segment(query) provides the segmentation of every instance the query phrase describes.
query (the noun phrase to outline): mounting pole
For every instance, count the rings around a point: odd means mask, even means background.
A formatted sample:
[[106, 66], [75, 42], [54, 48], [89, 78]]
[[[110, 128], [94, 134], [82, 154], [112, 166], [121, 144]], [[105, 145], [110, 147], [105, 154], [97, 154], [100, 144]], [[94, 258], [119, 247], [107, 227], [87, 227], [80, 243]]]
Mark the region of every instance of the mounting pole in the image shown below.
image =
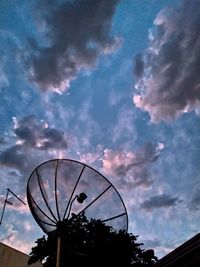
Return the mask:
[[21, 199], [13, 192], [8, 188], [6, 189], [13, 195], [21, 202], [25, 205], [27, 204]]
[[61, 237], [62, 236], [58, 235], [57, 242], [57, 250], [56, 263], [56, 267], [60, 267], [61, 252]]
[[0, 221], [0, 226], [2, 223], [4, 214], [6, 205], [9, 192], [8, 188], [7, 191], [6, 197], [4, 201], [4, 204], [2, 213]]
[[7, 203], [11, 205], [14, 205], [12, 203], [8, 201], [8, 196], [10, 192], [14, 197], [15, 197], [21, 202], [25, 205], [27, 204], [21, 199], [13, 192], [8, 188], [7, 187], [7, 192], [6, 197], [4, 201], [4, 204], [2, 213], [0, 221], [0, 226], [1, 226], [3, 219], [4, 214], [6, 205]]

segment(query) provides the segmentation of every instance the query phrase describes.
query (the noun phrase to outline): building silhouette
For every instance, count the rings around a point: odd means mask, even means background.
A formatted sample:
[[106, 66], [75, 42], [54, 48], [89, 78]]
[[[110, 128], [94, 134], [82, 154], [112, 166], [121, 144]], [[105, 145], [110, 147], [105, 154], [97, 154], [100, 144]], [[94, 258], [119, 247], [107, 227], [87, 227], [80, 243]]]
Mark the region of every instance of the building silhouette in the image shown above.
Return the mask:
[[[27, 267], [28, 265], [27, 261], [28, 263], [29, 256], [17, 250], [2, 243], [0, 243], [0, 267]], [[31, 265], [31, 267], [42, 267], [42, 264], [39, 262], [36, 263]]]
[[168, 254], [162, 258], [155, 264], [154, 263], [154, 267], [196, 267], [200, 266], [200, 233], [199, 233], [178, 247]]

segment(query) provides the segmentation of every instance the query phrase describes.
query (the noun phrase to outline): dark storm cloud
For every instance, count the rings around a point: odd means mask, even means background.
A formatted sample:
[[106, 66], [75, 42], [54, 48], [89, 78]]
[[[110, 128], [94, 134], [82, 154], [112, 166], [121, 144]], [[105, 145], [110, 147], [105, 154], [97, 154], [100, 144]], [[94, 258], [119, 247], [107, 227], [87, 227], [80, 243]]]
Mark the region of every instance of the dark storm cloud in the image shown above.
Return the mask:
[[[35, 165], [34, 163], [38, 164], [38, 162], [52, 152], [53, 152], [55, 156], [57, 152], [64, 151], [67, 149], [67, 143], [65, 135], [62, 131], [49, 127], [48, 123], [44, 121], [40, 120], [38, 121], [34, 115], [30, 115], [19, 118], [14, 118], [14, 123], [12, 131], [14, 134], [16, 139], [15, 142], [16, 144], [6, 148], [0, 152], [0, 165], [9, 168], [14, 169], [19, 171], [19, 175], [29, 170], [31, 166]], [[40, 150], [43, 154], [39, 152]]]
[[159, 195], [155, 195], [151, 197], [147, 200], [145, 201], [141, 204], [141, 208], [143, 208], [147, 210], [155, 209], [157, 208], [168, 207], [175, 206], [179, 200], [177, 197], [173, 197], [167, 194], [161, 194]]
[[38, 11], [41, 15], [39, 19], [41, 24], [45, 25], [44, 35], [49, 44], [43, 47], [34, 40], [32, 39], [30, 42], [31, 53], [25, 52], [29, 54], [24, 60], [29, 71], [28, 73], [30, 81], [37, 84], [43, 91], [52, 90], [62, 92], [69, 86], [70, 81], [76, 77], [80, 70], [94, 67], [100, 54], [112, 52], [119, 44], [119, 39], [112, 36], [111, 34], [112, 20], [116, 7], [120, 0], [78, 0], [74, 1], [67, 1], [64, 3], [56, 4], [56, 2], [46, 1], [46, 5], [40, 4]]
[[26, 153], [22, 150], [20, 145], [15, 145], [6, 149], [0, 153], [0, 165], [3, 166], [20, 170], [24, 169], [25, 166], [27, 161], [27, 157]]
[[46, 122], [42, 121], [37, 121], [36, 117], [34, 115], [30, 115], [24, 117], [20, 119], [15, 119], [14, 122], [14, 132], [18, 140], [23, 144], [31, 147], [37, 149], [45, 150], [50, 149], [66, 149], [67, 147], [67, 142], [65, 137], [64, 132], [61, 131], [54, 128], [50, 128]]
[[[164, 147], [164, 144], [155, 144], [149, 143], [135, 152], [130, 152], [105, 150], [104, 153], [103, 164], [104, 172], [115, 177], [120, 177], [119, 181], [121, 182], [123, 186], [127, 187], [131, 184], [137, 186], [142, 185], [147, 186], [153, 183], [150, 173], [149, 175], [149, 168], [150, 164], [158, 159], [161, 152]], [[123, 177], [125, 179], [120, 179]]]
[[[136, 106], [150, 113], [152, 121], [156, 122], [164, 120], [174, 119], [184, 112], [195, 110], [198, 114], [200, 110], [200, 77], [199, 73], [200, 65], [200, 40], [199, 36], [200, 30], [200, 0], [182, 0], [181, 5], [173, 9], [169, 8], [161, 11], [157, 16], [154, 22], [154, 26], [153, 30], [150, 34], [150, 43], [149, 47], [144, 55], [145, 66], [143, 75], [138, 80], [134, 87], [136, 91], [133, 99]], [[141, 62], [136, 58], [135, 70], [140, 69]]]

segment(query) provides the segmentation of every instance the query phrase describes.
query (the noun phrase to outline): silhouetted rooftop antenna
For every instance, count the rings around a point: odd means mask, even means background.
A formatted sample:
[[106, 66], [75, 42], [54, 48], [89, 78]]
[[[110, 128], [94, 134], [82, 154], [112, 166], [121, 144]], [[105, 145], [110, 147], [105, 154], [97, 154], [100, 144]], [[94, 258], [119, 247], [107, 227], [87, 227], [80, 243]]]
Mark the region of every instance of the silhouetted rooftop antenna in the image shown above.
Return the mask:
[[2, 215], [1, 213], [0, 226], [1, 226], [3, 219], [6, 206], [6, 204], [13, 205], [13, 203], [8, 200], [9, 194], [10, 193], [22, 203], [25, 205], [27, 204], [13, 192], [8, 188], [7, 187], [6, 199], [5, 197], [3, 208]]
[[[118, 230], [122, 229], [128, 231], [128, 217], [125, 205], [120, 195], [114, 186], [100, 173], [87, 165], [77, 161], [68, 159], [55, 159], [43, 163], [33, 170], [29, 178], [27, 186], [27, 197], [29, 206], [33, 216], [38, 224], [46, 234], [49, 234], [60, 228], [63, 222], [72, 218], [72, 214], [79, 215], [84, 214], [89, 219], [97, 219], [110, 226]], [[58, 235], [57, 252], [57, 262], [56, 266], [60, 267], [60, 252], [61, 240]]]

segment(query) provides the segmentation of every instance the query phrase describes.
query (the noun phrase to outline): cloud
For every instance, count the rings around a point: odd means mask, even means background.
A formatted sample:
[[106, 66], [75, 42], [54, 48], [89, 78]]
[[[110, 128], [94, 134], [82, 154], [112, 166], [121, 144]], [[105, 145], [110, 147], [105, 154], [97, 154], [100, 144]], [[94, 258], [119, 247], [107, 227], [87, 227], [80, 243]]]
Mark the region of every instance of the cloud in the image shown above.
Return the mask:
[[18, 145], [19, 144], [23, 144], [27, 146], [29, 146], [35, 149], [45, 150], [50, 149], [66, 149], [67, 147], [67, 143], [66, 138], [63, 132], [54, 128], [50, 128], [48, 124], [44, 121], [40, 120], [41, 121], [37, 121], [36, 117], [33, 115], [27, 115], [29, 116], [25, 116], [20, 119], [14, 118], [14, 132], [16, 136]]
[[143, 185], [148, 185], [152, 184], [152, 180], [149, 174], [148, 169], [150, 163], [157, 160], [164, 146], [163, 144], [159, 144], [153, 145], [152, 143], [148, 143], [143, 147], [139, 150], [135, 152], [129, 151], [128, 152], [124, 151], [113, 151], [109, 149], [105, 149], [102, 164], [103, 162], [103, 170], [106, 174], [111, 175], [118, 178], [122, 186], [128, 186], [131, 184], [136, 186]]
[[101, 147], [99, 145], [97, 148], [97, 151], [93, 152], [84, 153], [80, 153], [78, 150], [77, 155], [80, 161], [89, 165], [99, 160], [100, 159], [100, 155], [101, 151], [100, 152]]
[[[61, 152], [67, 150], [67, 142], [66, 138], [65, 133], [61, 131], [54, 128], [50, 127], [48, 123], [42, 120], [38, 121], [34, 115], [29, 115], [21, 118], [13, 118], [13, 127], [12, 131], [15, 137], [15, 144], [5, 148], [5, 149], [0, 152], [0, 165], [9, 168], [18, 170], [20, 173], [24, 173], [26, 169], [27, 170], [42, 158], [47, 154], [55, 156]], [[38, 151], [45, 152], [39, 154], [35, 152]]]
[[11, 230], [13, 231], [10, 230], [7, 236], [4, 236], [4, 237], [0, 239], [0, 242], [4, 243], [8, 243], [14, 239], [16, 232], [17, 231]]
[[0, 164], [1, 166], [5, 166], [10, 168], [14, 168], [18, 170], [20, 170], [24, 169], [27, 162], [27, 156], [25, 152], [23, 150], [20, 145], [15, 145], [6, 149], [0, 153]]
[[21, 236], [17, 230], [11, 229], [9, 227], [8, 231], [8, 235], [0, 239], [0, 243], [1, 242], [9, 246], [16, 248], [18, 250], [27, 254], [30, 252], [30, 247], [28, 242], [23, 240], [21, 240]]
[[75, 79], [78, 74], [81, 70], [85, 70], [93, 68], [96, 64], [100, 54], [106, 54], [114, 51], [118, 47], [120, 42], [119, 38], [111, 36], [112, 19], [117, 5], [120, 0], [77, 0], [75, 1], [69, 1], [59, 4], [54, 3], [50, 6], [48, 1], [46, 5], [42, 4], [38, 5], [39, 20], [44, 29], [43, 33], [46, 39], [47, 46], [40, 46], [35, 39], [29, 40], [29, 48], [31, 52], [25, 51], [23, 59], [28, 70], [28, 76], [30, 81], [38, 85], [44, 91], [56, 91], [61, 93], [69, 87], [71, 80]]
[[34, 230], [34, 228], [32, 224], [28, 221], [26, 221], [22, 224], [24, 224], [24, 227], [26, 232], [30, 232], [30, 231]]
[[[167, 8], [163, 10], [159, 13], [154, 21], [154, 26], [153, 30], [150, 34], [149, 46], [143, 56], [143, 63], [138, 55], [135, 61], [135, 73], [138, 79], [135, 85], [135, 93], [133, 99], [136, 106], [149, 113], [152, 121], [155, 122], [171, 120], [178, 117], [185, 112], [196, 111], [198, 114], [200, 106], [200, 78], [199, 74], [200, 62], [200, 40], [199, 38], [200, 26], [199, 22], [200, 18], [200, 0], [194, 0], [189, 1], [182, 0], [181, 5], [173, 9]], [[144, 63], [144, 70], [142, 73], [142, 66]]]
[[158, 195], [155, 195], [151, 197], [147, 200], [146, 200], [141, 204], [141, 208], [148, 210], [150, 210], [164, 207], [168, 207], [175, 206], [179, 200], [177, 197], [173, 197], [167, 194], [162, 194]]

